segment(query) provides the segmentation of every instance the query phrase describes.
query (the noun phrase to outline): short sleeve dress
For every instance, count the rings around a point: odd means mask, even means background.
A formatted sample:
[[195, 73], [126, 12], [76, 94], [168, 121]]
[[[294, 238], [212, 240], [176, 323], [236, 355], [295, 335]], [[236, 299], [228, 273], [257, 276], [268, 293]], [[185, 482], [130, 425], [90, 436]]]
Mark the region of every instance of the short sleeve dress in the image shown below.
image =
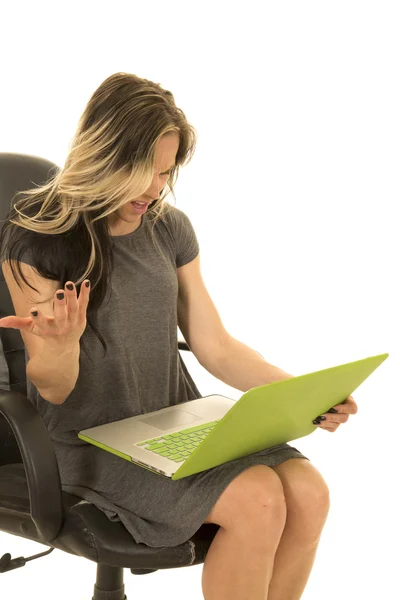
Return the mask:
[[[53, 443], [59, 467], [62, 489], [98, 506], [111, 521], [121, 521], [136, 541], [152, 547], [176, 546], [190, 539], [200, 527], [228, 484], [244, 470], [258, 464], [273, 466], [292, 458], [307, 458], [294, 447], [284, 444], [224, 464], [176, 481], [158, 475], [79, 439], [77, 434], [80, 430], [200, 398], [201, 394], [186, 367], [178, 350], [177, 335], [177, 307], [178, 291], [177, 268], [193, 260], [199, 252], [199, 244], [191, 221], [181, 209], [171, 206], [166, 214], [155, 223], [145, 214], [138, 229], [127, 235], [113, 236], [114, 268], [111, 279], [110, 294], [98, 311], [98, 327], [107, 344], [108, 351], [105, 357], [102, 345], [89, 326], [83, 335], [91, 361], [81, 349], [79, 375], [75, 388], [61, 406], [44, 400], [28, 379], [27, 395], [40, 412]], [[151, 235], [152, 225], [160, 251], [155, 247]]]

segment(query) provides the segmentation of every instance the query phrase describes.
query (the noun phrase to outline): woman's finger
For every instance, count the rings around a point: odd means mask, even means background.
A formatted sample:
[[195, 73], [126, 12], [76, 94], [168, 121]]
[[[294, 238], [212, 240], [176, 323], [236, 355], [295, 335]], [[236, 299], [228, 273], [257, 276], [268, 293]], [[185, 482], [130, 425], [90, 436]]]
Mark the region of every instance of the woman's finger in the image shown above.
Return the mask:
[[78, 312], [81, 319], [86, 319], [86, 315], [87, 309], [89, 303], [90, 289], [90, 280], [84, 280], [81, 285], [78, 301]]
[[64, 328], [67, 322], [68, 316], [67, 308], [67, 304], [65, 296], [65, 292], [62, 288], [56, 291], [54, 298], [54, 316], [55, 320], [60, 327], [61, 324], [61, 328]]
[[68, 318], [75, 321], [78, 313], [78, 302], [76, 290], [74, 283], [71, 281], [67, 281], [65, 285], [65, 297], [67, 309]]

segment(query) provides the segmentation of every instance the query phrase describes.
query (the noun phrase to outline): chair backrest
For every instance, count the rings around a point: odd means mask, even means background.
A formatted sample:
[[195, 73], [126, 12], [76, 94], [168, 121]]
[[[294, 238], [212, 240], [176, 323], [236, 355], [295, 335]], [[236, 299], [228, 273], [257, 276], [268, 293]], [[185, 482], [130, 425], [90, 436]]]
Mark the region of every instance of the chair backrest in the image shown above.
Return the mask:
[[[54, 173], [59, 167], [51, 161], [36, 156], [13, 153], [0, 153], [0, 228], [2, 227], [14, 199], [16, 193], [44, 184]], [[26, 394], [26, 378], [25, 347], [19, 329], [0, 328], [0, 333], [3, 350], [9, 372], [10, 390]], [[6, 316], [15, 314], [11, 298], [1, 268], [0, 269], [0, 318]], [[3, 465], [5, 448], [4, 443], [10, 436], [9, 427], [4, 418], [0, 418], [0, 451]]]

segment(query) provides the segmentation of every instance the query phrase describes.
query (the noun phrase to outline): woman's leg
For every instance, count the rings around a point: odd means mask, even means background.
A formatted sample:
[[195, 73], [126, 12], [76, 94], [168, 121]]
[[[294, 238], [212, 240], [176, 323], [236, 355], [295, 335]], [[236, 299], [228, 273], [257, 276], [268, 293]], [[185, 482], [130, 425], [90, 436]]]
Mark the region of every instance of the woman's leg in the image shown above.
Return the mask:
[[202, 588], [205, 600], [266, 600], [269, 581], [271, 580], [274, 557], [285, 524], [286, 512], [285, 500], [280, 479], [270, 468], [264, 465], [256, 465], [245, 470], [230, 483], [221, 495], [205, 521], [218, 524], [220, 527], [209, 549], [204, 563], [202, 577]]
[[305, 588], [313, 566], [321, 533], [327, 518], [329, 509], [329, 490], [321, 474], [307, 459], [294, 458], [272, 468], [280, 477], [286, 498], [287, 514], [285, 527], [275, 555], [273, 573], [267, 596], [268, 600], [299, 600]]

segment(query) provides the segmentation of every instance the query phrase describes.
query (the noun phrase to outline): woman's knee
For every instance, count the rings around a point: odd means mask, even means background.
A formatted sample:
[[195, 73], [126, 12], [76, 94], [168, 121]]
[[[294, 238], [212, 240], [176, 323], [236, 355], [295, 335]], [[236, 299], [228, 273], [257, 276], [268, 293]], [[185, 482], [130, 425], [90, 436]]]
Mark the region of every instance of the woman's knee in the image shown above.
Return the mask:
[[328, 515], [330, 506], [330, 491], [322, 475], [310, 462], [303, 459], [294, 459], [273, 468], [281, 479], [286, 499], [287, 515], [286, 523], [293, 535], [297, 535], [304, 540], [318, 540]]
[[226, 488], [210, 512], [205, 522], [215, 523], [225, 528], [237, 528], [244, 527], [249, 531], [259, 528], [263, 529], [264, 523], [270, 530], [275, 527], [280, 531], [284, 528], [286, 517], [286, 502], [283, 488], [280, 478], [271, 468], [265, 465], [255, 465], [240, 473]]

